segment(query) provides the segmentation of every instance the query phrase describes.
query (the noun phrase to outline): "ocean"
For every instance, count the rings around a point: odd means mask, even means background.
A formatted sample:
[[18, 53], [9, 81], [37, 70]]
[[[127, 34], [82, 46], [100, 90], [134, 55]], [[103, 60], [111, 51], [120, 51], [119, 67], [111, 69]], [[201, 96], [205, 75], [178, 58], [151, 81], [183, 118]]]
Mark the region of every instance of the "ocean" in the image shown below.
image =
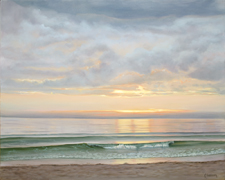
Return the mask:
[[77, 119], [69, 118], [65, 119], [47, 118], [7, 118], [3, 117], [1, 120], [1, 161], [3, 164], [9, 162], [29, 162], [34, 161], [61, 162], [57, 160], [71, 160], [75, 163], [83, 162], [88, 163], [94, 162], [121, 163], [129, 163], [150, 162], [159, 159], [162, 161], [186, 159], [199, 159], [199, 157], [205, 158], [218, 155], [223, 158], [225, 157], [225, 119]]

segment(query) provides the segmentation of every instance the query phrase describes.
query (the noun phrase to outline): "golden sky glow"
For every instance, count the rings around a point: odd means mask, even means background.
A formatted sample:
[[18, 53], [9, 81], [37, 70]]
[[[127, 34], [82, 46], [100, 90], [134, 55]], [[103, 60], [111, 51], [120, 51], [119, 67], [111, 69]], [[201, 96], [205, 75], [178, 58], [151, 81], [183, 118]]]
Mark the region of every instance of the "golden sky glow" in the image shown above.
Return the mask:
[[152, 113], [165, 112], [169, 112], [167, 113], [172, 112], [187, 112], [187, 110], [179, 110], [165, 109], [148, 109], [146, 110], [116, 110], [116, 112], [129, 113]]
[[212, 95], [199, 95], [187, 96], [183, 95], [163, 96], [150, 96], [142, 97], [138, 96], [132, 97], [121, 97], [94, 95], [74, 95], [52, 94], [43, 94], [39, 93], [27, 94], [7, 94], [3, 93], [1, 96], [1, 108], [2, 114], [22, 113], [32, 113], [41, 114], [41, 112], [49, 112], [57, 114], [70, 114], [79, 112], [80, 113], [92, 115], [105, 117], [109, 115], [113, 117], [122, 116], [124, 117], [128, 115], [137, 114], [144, 116], [147, 114], [164, 113], [173, 113], [210, 112], [223, 112], [225, 105], [225, 98], [220, 96]]

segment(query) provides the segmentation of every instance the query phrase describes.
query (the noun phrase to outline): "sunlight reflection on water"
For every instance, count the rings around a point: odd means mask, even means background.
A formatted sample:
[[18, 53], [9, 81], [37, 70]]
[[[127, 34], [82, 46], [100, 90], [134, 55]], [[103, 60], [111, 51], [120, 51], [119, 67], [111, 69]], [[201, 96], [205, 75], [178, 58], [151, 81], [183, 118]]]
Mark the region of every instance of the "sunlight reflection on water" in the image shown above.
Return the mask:
[[203, 132], [207, 133], [214, 132], [225, 132], [225, 119], [71, 119], [41, 118], [1, 118], [1, 135], [20, 134], [65, 134], [69, 133], [74, 134], [97, 134], [124, 133], [169, 133], [182, 132], [186, 133], [193, 132], [199, 133]]

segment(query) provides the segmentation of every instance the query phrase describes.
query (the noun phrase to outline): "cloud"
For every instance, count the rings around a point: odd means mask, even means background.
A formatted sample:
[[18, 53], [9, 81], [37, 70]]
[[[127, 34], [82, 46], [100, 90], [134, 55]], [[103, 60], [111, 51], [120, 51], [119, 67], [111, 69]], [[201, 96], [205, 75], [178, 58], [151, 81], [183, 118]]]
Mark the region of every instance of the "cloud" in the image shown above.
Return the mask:
[[223, 12], [225, 11], [225, 2], [222, 0], [216, 0], [215, 2], [215, 6], [220, 10]]
[[[207, 9], [209, 5], [216, 2], [201, 1], [197, 3], [196, 1], [184, 1], [180, 3], [171, 0], [172, 5], [156, 1], [143, 2], [136, 8], [143, 9], [157, 7], [163, 10], [164, 6], [169, 8], [167, 17], [160, 11], [161, 15], [156, 14], [152, 17], [151, 13], [140, 19], [133, 18], [127, 19], [122, 19], [127, 16], [122, 13], [118, 19], [104, 11], [115, 1], [94, 1], [90, 4], [76, 1], [81, 8], [83, 14], [63, 13], [59, 10], [60, 1], [56, 1], [54, 9], [48, 1], [35, 1], [31, 7], [30, 1], [4, 1], [3, 6], [10, 9], [3, 12], [2, 31], [2, 49], [1, 66], [2, 90], [7, 92], [26, 91], [59, 92], [70, 93], [66, 91], [56, 89], [77, 88], [91, 88], [86, 92], [91, 93], [111, 95], [117, 85], [123, 86], [134, 84], [133, 91], [141, 85], [148, 91], [161, 93], [186, 92], [190, 89], [203, 93], [207, 91], [196, 90], [196, 84], [204, 89], [208, 88], [207, 93], [224, 93], [224, 52], [225, 42], [223, 38], [224, 34], [224, 17], [219, 10], [215, 8], [208, 13]], [[135, 10], [136, 0], [127, 5], [122, 1], [118, 1], [112, 8], [111, 14], [126, 8], [130, 9], [127, 15]], [[177, 6], [186, 9], [190, 14], [177, 14], [173, 17], [169, 11]], [[195, 3], [205, 5], [198, 15], [189, 9]], [[67, 1], [65, 6], [74, 5], [75, 1]], [[102, 87], [112, 88], [103, 91]], [[138, 14], [138, 18], [145, 16]], [[118, 4], [121, 4], [120, 10]], [[61, 68], [65, 70], [56, 70]]]
[[31, 118], [72, 118], [87, 119], [91, 118], [92, 119], [113, 119], [117, 118], [122, 119], [130, 119], [128, 118], [136, 119], [145, 118], [143, 119], [152, 118], [187, 118], [185, 119], [200, 118], [200, 119], [204, 118], [208, 119], [223, 118], [224, 113], [218, 112], [190, 112], [183, 110], [165, 110], [159, 111], [152, 109], [154, 110], [143, 110], [139, 112], [140, 111], [129, 110], [107, 111], [40, 111], [25, 111], [21, 112], [11, 111], [12, 112], [4, 111], [2, 113], [2, 117], [10, 117]]
[[220, 61], [218, 62], [210, 62], [206, 64], [206, 63], [204, 64], [200, 67], [189, 74], [190, 77], [202, 80], [214, 81], [218, 81], [219, 80], [224, 79], [225, 73], [225, 61]]
[[127, 19], [152, 17], [159, 17], [171, 15], [174, 15], [178, 17], [189, 15], [191, 11], [191, 15], [203, 15], [201, 16], [210, 15], [218, 15], [224, 13], [223, 4], [222, 0], [215, 0], [211, 1], [205, 0], [181, 0], [183, 1], [175, 0], [163, 0], [159, 1], [153, 0], [129, 0], [129, 2], [122, 0], [107, 0], [109, 1], [101, 0], [96, 1], [90, 0], [85, 1], [81, 0], [70, 0], [66, 1], [58, 0], [39, 1], [35, 0], [30, 1], [18, 0], [13, 1], [24, 6], [33, 7], [43, 9], [50, 9], [55, 11], [59, 13], [65, 13], [74, 15], [81, 14], [94, 14], [103, 15], [116, 18]]

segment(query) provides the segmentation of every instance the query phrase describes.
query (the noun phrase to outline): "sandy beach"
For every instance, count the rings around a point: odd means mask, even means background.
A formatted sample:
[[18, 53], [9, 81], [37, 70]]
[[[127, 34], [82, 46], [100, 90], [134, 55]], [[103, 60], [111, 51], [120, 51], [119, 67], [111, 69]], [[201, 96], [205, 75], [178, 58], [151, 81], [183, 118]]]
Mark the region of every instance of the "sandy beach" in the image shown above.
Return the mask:
[[0, 179], [3, 180], [73, 180], [83, 180], [87, 179], [98, 180], [112, 180], [121, 179], [125, 180], [129, 179], [152, 180], [201, 180], [205, 179], [218, 180], [225, 180], [225, 160], [221, 161], [197, 162], [168, 162], [162, 163], [140, 164], [131, 164], [109, 165], [102, 164], [90, 165], [81, 165], [77, 164], [63, 165], [49, 165], [27, 166], [2, 166], [0, 170]]

